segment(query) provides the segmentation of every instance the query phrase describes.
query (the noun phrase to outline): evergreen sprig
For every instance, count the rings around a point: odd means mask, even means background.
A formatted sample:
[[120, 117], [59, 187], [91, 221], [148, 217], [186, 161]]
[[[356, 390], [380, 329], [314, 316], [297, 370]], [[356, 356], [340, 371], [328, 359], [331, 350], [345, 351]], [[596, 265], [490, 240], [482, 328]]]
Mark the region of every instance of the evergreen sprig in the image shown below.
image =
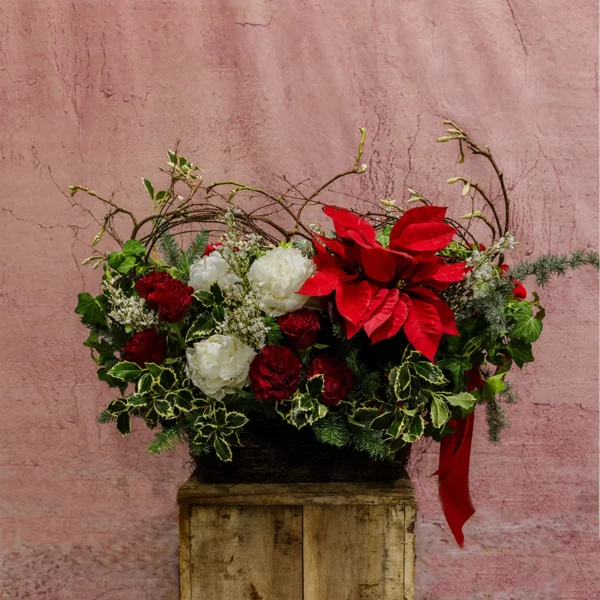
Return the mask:
[[177, 427], [175, 428], [166, 428], [155, 434], [155, 439], [148, 447], [148, 452], [151, 454], [161, 454], [172, 450], [182, 443], [184, 442], [184, 440], [180, 429]]
[[534, 276], [538, 285], [543, 286], [547, 284], [552, 276], [564, 277], [569, 270], [574, 270], [586, 265], [591, 265], [597, 272], [600, 268], [600, 256], [597, 251], [587, 250], [584, 251], [575, 251], [569, 256], [561, 254], [546, 254], [532, 261], [522, 261], [510, 270], [509, 274], [512, 279], [519, 281], [523, 281], [529, 277]]

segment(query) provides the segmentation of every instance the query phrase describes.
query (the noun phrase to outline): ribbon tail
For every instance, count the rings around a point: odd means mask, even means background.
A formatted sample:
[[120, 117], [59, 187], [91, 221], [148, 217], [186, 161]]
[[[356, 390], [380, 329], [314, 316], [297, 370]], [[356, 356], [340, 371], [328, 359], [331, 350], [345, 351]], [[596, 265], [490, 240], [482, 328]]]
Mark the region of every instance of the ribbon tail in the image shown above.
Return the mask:
[[469, 469], [474, 417], [472, 412], [466, 419], [452, 420], [449, 424], [456, 432], [441, 439], [438, 475], [438, 489], [442, 507], [445, 517], [458, 545], [462, 548], [464, 544], [463, 526], [475, 512], [470, 496], [469, 485]]

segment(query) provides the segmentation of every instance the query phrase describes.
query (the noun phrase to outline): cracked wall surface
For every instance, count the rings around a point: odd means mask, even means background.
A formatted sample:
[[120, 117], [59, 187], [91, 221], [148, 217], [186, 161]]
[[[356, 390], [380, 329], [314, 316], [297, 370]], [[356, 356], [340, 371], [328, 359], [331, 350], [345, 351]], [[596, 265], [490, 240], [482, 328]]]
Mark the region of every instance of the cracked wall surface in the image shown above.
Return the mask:
[[[79, 265], [99, 227], [87, 213], [71, 208], [55, 185], [85, 184], [105, 193], [116, 191], [121, 201], [142, 212], [147, 204], [139, 176], [156, 177], [166, 149], [180, 139], [187, 154], [204, 167], [206, 179], [227, 178], [277, 185], [276, 175], [318, 181], [352, 164], [360, 125], [369, 129], [365, 157], [369, 171], [339, 190], [364, 198], [406, 198], [409, 185], [465, 214], [458, 190], [443, 183], [450, 176], [468, 174], [487, 184], [490, 174], [475, 161], [455, 167], [456, 149], [434, 143], [442, 116], [453, 118], [497, 153], [513, 198], [519, 257], [598, 245], [598, 4], [589, 0], [471, 0], [340, 1], [206, 0], [25, 0], [0, 3], [0, 153], [1, 175], [0, 362], [0, 599], [5, 600], [171, 600], [178, 596], [176, 489], [187, 477], [185, 452], [150, 458], [144, 449], [152, 435], [138, 426], [131, 437], [123, 440], [111, 426], [98, 426], [96, 416], [112, 394], [95, 380], [94, 366], [81, 345], [85, 332], [73, 312], [78, 291], [97, 291], [99, 274]], [[437, 445], [422, 442], [414, 451], [411, 470], [419, 500], [417, 597], [421, 600], [592, 600], [600, 597], [600, 545], [598, 538], [598, 281], [588, 270], [553, 283], [542, 293], [548, 313], [534, 364], [512, 378], [522, 400], [508, 411], [512, 426], [497, 449], [486, 441], [484, 414], [477, 414], [472, 464], [472, 495], [478, 511], [466, 527], [465, 550], [456, 547], [441, 514], [435, 484]], [[360, 201], [333, 193], [329, 200], [349, 204]]]

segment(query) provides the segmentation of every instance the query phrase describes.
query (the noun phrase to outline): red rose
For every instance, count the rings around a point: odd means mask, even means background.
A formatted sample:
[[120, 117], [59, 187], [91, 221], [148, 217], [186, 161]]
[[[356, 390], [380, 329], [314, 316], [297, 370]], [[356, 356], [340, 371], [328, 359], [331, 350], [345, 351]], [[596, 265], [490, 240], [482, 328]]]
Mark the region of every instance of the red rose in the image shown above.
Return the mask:
[[165, 272], [153, 271], [141, 277], [136, 283], [135, 287], [140, 297], [141, 297], [147, 300], [149, 295], [156, 289], [156, 287], [173, 279], [172, 276]]
[[261, 400], [282, 401], [290, 397], [297, 390], [301, 368], [301, 362], [291, 349], [277, 346], [265, 346], [254, 359], [250, 366], [249, 374], [253, 389], [257, 398]]
[[319, 320], [315, 312], [309, 309], [305, 308], [289, 313], [278, 318], [277, 322], [281, 330], [286, 336], [291, 345], [297, 349], [305, 349], [315, 343], [320, 326]]
[[144, 331], [135, 333], [132, 337], [124, 346], [121, 353], [123, 360], [136, 363], [143, 369], [147, 362], [161, 364], [167, 356], [167, 337], [158, 333], [156, 329], [149, 329]]
[[171, 323], [175, 323], [183, 319], [187, 314], [192, 301], [192, 296], [194, 288], [186, 285], [165, 272], [157, 272], [155, 271], [144, 276], [136, 282], [136, 289], [141, 297], [146, 299], [147, 304], [150, 308], [158, 310], [159, 320]]
[[324, 376], [324, 388], [319, 400], [326, 405], [335, 405], [350, 394], [354, 386], [353, 377], [353, 373], [345, 362], [327, 355], [321, 355], [313, 360], [309, 367], [307, 374], [308, 378], [321, 374]]
[[219, 247], [223, 245], [221, 242], [216, 242], [215, 244], [209, 243], [207, 244], [203, 254], [203, 257], [209, 255]]
[[518, 281], [514, 281], [513, 284], [513, 294], [515, 298], [520, 299], [525, 299], [527, 295], [527, 291], [523, 284], [522, 283]]

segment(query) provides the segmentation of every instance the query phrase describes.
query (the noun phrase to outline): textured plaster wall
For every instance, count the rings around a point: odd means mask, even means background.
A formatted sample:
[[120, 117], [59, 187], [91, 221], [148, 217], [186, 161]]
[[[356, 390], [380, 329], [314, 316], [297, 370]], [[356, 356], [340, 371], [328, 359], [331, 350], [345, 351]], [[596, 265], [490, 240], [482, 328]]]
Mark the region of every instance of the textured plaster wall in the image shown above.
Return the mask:
[[[598, 8], [593, 0], [321, 0], [178, 0], [3, 0], [0, 4], [0, 153], [1, 157], [0, 268], [0, 599], [7, 600], [171, 600], [177, 597], [177, 532], [175, 492], [187, 476], [184, 451], [156, 459], [144, 451], [151, 434], [139, 428], [125, 440], [110, 426], [98, 426], [95, 416], [112, 395], [96, 381], [93, 366], [81, 345], [85, 332], [72, 313], [79, 290], [96, 291], [99, 275], [78, 266], [98, 228], [88, 215], [71, 208], [52, 182], [49, 171], [61, 187], [80, 182], [105, 193], [118, 189], [119, 198], [142, 211], [146, 204], [139, 176], [153, 176], [176, 139], [206, 170], [207, 180], [223, 176], [260, 182], [284, 173], [293, 178], [322, 178], [351, 164], [360, 124], [368, 126], [367, 173], [352, 190], [363, 197], [405, 199], [407, 183], [444, 202], [459, 204], [458, 191], [442, 183], [462, 170], [454, 166], [455, 148], [434, 145], [442, 115], [452, 117], [494, 148], [510, 185], [521, 256], [596, 245], [598, 234]], [[477, 416], [472, 468], [472, 492], [478, 511], [466, 528], [467, 547], [457, 549], [443, 520], [431, 474], [436, 468], [437, 448], [423, 443], [414, 454], [412, 469], [419, 500], [418, 599], [587, 600], [600, 597], [600, 544], [598, 540], [598, 281], [589, 271], [554, 283], [543, 295], [549, 312], [535, 367], [513, 378], [522, 399], [510, 412], [512, 426], [499, 449], [488, 445], [483, 414]], [[468, 166], [464, 170], [488, 182], [486, 171]]]

